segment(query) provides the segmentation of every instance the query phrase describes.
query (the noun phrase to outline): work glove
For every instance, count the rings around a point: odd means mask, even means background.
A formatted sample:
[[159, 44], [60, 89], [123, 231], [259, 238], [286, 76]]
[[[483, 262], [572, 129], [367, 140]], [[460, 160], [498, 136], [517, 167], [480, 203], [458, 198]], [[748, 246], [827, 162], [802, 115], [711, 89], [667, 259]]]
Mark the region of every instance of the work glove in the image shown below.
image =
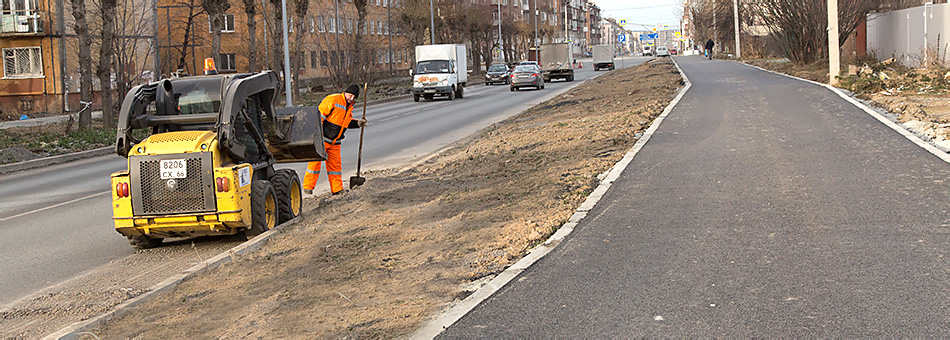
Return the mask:
[[367, 120], [364, 118], [362, 118], [357, 120], [359, 127], [362, 128], [367, 124]]

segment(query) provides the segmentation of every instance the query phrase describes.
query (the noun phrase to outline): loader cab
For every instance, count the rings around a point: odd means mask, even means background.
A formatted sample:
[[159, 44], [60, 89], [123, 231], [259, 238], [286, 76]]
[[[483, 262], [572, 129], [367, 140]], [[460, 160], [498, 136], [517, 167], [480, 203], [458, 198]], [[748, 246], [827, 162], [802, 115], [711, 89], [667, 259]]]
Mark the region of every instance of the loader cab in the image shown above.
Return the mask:
[[319, 112], [315, 109], [278, 113], [273, 105], [279, 82], [274, 72], [267, 71], [257, 74], [236, 74], [197, 76], [161, 81], [133, 88], [123, 102], [120, 113], [115, 152], [126, 157], [133, 146], [143, 141], [150, 135], [168, 132], [189, 131], [215, 131], [219, 142], [219, 147], [237, 162], [259, 163], [294, 162], [317, 160], [324, 160], [326, 156], [321, 139], [315, 133], [320, 130]]

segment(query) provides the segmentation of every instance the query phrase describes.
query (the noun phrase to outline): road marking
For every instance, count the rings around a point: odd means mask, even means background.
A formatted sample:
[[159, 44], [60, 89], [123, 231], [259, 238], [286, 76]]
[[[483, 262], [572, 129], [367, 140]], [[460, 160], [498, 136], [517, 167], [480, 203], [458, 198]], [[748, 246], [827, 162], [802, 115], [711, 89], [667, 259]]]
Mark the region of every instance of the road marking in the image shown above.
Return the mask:
[[65, 202], [54, 205], [41, 208], [19, 214], [3, 218], [0, 218], [0, 222], [16, 218], [35, 213], [51, 209], [66, 205], [90, 198], [110, 193], [109, 191], [102, 192], [93, 194], [83, 197]]

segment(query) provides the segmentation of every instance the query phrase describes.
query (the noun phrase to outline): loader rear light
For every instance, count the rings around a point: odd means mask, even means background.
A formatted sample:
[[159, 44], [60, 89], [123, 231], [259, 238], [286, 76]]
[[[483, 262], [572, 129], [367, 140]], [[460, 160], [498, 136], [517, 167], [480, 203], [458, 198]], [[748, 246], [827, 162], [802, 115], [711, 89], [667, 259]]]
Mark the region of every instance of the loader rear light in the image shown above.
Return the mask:
[[229, 191], [229, 178], [223, 177], [217, 177], [215, 183], [216, 181], [216, 190], [219, 192], [225, 192]]
[[117, 183], [116, 186], [116, 196], [120, 198], [128, 197], [130, 196], [129, 185], [128, 183]]

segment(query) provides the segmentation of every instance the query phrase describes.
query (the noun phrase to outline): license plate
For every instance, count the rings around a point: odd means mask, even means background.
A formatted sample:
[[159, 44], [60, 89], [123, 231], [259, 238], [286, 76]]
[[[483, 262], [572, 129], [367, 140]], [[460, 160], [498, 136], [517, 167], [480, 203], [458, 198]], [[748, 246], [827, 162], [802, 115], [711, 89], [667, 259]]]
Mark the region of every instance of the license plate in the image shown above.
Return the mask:
[[433, 93], [437, 92], [433, 89], [431, 90], [426, 90], [423, 92], [428, 93]]
[[160, 160], [160, 178], [164, 180], [165, 179], [173, 179], [186, 178], [187, 174], [186, 159], [175, 159], [173, 160]]

